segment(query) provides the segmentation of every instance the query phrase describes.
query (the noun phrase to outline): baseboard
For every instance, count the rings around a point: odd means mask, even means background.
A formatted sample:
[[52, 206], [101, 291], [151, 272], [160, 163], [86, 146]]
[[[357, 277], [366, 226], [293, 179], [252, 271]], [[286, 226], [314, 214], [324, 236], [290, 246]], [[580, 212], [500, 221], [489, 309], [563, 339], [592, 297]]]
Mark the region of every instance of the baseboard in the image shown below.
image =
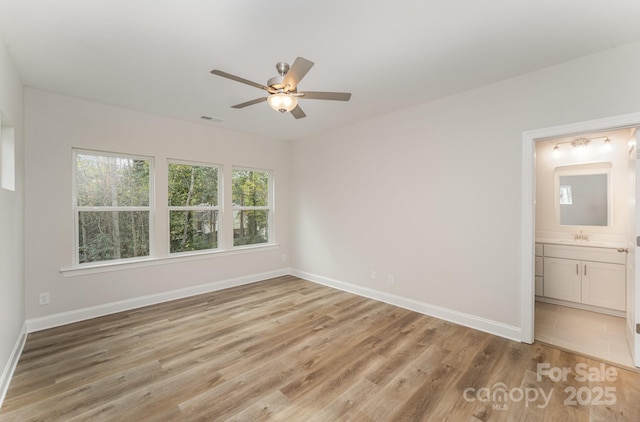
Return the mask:
[[27, 332], [29, 333], [90, 319], [142, 307], [220, 290], [260, 281], [271, 278], [289, 275], [291, 271], [287, 268], [250, 275], [226, 280], [218, 281], [182, 289], [129, 299], [96, 306], [51, 315], [43, 317], [30, 319], [26, 321]]
[[0, 378], [0, 409], [7, 393], [12, 376], [16, 368], [23, 349], [25, 344], [27, 332], [27, 324], [25, 322], [13, 348], [12, 352]]
[[622, 318], [626, 318], [626, 312], [605, 308], [573, 302], [541, 296], [535, 296], [535, 301], [541, 302], [583, 310], [609, 315]]
[[315, 274], [310, 273], [295, 269], [291, 269], [291, 274], [307, 280], [376, 300], [424, 314], [488, 333], [519, 342], [521, 341], [521, 329], [517, 327], [434, 305], [364, 287], [351, 284]]

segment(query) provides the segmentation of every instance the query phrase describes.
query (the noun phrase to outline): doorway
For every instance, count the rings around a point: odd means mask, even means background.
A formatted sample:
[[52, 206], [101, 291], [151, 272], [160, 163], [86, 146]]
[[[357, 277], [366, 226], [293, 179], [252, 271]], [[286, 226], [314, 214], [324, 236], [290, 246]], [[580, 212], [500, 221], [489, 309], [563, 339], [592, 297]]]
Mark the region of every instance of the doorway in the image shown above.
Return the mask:
[[[571, 330], [574, 334], [580, 332], [579, 326], [597, 325], [616, 331], [618, 335], [609, 335], [603, 331], [600, 343], [611, 350], [625, 344], [607, 345], [604, 338], [620, 338], [621, 330], [631, 351], [628, 361], [621, 364], [640, 366], [640, 336], [634, 333], [638, 304], [637, 295], [640, 275], [635, 274], [637, 249], [635, 245], [638, 215], [635, 205], [636, 154], [635, 145], [632, 157], [628, 159], [633, 177], [624, 178], [626, 185], [632, 178], [635, 186], [627, 186], [628, 195], [624, 199], [633, 199], [625, 213], [621, 212], [619, 205], [612, 208], [609, 222], [617, 222], [616, 234], [606, 225], [602, 227], [579, 223], [574, 227], [564, 227], [555, 220], [557, 210], [546, 208], [546, 215], [537, 227], [536, 210], [536, 164], [541, 163], [539, 154], [551, 153], [564, 148], [566, 153], [578, 147], [571, 144], [576, 138], [593, 142], [589, 159], [580, 160], [577, 155], [570, 159], [565, 156], [565, 167], [607, 162], [604, 156], [594, 156], [596, 143], [603, 143], [609, 133], [626, 134], [633, 133], [635, 127], [640, 126], [640, 113], [627, 115], [531, 131], [523, 133], [522, 246], [522, 266], [521, 289], [522, 295], [522, 342], [531, 343], [536, 339], [544, 341], [542, 332], [536, 336], [536, 304], [541, 317], [537, 327], [542, 330], [540, 322], [544, 319], [547, 324], [560, 324], [567, 328], [571, 322], [579, 325]], [[550, 264], [558, 264], [558, 270], [562, 271], [562, 262], [553, 260], [559, 258], [552, 255], [575, 252], [568, 246], [578, 246], [589, 252], [597, 250], [594, 246], [601, 246], [605, 249], [618, 245], [623, 252], [622, 276], [618, 268], [615, 279], [622, 277], [622, 285], [618, 284], [626, 293], [622, 307], [618, 296], [617, 302], [607, 302], [608, 298], [598, 293], [597, 277], [611, 278], [610, 267], [593, 265], [589, 260], [600, 261], [610, 258], [590, 257], [570, 256], [559, 256], [573, 259], [570, 264], [582, 281], [572, 281], [573, 291], [564, 284], [559, 291], [549, 283], [548, 299], [539, 287], [536, 293], [536, 253]], [[579, 288], [582, 282], [587, 293], [583, 303]], [[557, 186], [548, 193], [553, 199], [557, 193]], [[620, 140], [615, 148], [623, 148], [628, 155], [628, 145], [620, 146]], [[553, 218], [555, 227], [551, 230], [548, 222], [549, 218]], [[548, 254], [544, 253], [545, 241], [549, 241]], [[626, 228], [620, 219], [625, 219], [629, 222]], [[612, 257], [618, 265], [621, 257]], [[547, 178], [545, 187], [548, 191], [550, 183]], [[576, 350], [592, 355], [589, 350]], [[551, 317], [557, 317], [556, 322], [550, 321]], [[614, 360], [609, 357], [601, 357], [605, 360]], [[619, 173], [612, 180], [620, 179]], [[570, 348], [566, 345], [556, 344], [561, 347]], [[558, 174], [554, 182], [558, 184]], [[551, 272], [550, 283], [554, 277]], [[547, 337], [547, 342], [554, 342]]]
[[625, 332], [626, 314], [626, 271], [629, 235], [633, 228], [635, 209], [628, 200], [636, 195], [629, 172], [635, 169], [635, 161], [628, 158], [635, 151], [635, 129], [629, 128], [598, 132], [592, 132], [536, 141], [535, 146], [535, 176], [536, 196], [535, 225], [536, 229], [535, 270], [535, 340], [626, 366], [633, 366]]

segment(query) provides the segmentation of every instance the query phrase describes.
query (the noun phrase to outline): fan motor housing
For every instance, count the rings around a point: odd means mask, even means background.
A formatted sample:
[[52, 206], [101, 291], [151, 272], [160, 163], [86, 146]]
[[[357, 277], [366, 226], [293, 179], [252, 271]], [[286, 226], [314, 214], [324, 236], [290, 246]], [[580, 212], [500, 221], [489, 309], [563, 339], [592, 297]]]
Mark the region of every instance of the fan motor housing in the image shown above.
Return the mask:
[[284, 85], [282, 83], [284, 79], [284, 76], [277, 76], [269, 79], [267, 83], [268, 86], [275, 89], [283, 89]]

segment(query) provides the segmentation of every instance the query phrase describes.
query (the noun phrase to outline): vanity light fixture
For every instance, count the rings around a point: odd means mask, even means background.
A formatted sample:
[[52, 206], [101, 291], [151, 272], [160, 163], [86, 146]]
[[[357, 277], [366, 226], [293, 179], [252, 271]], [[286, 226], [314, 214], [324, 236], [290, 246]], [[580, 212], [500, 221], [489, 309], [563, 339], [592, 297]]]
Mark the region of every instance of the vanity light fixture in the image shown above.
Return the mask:
[[603, 151], [607, 152], [611, 151], [612, 147], [611, 140], [607, 137], [596, 137], [592, 138], [580, 137], [569, 141], [559, 142], [555, 144], [552, 155], [557, 158], [560, 154], [560, 145], [566, 144], [570, 144], [580, 152], [582, 153], [586, 151], [586, 147], [594, 140], [603, 139], [604, 144], [603, 147]]
[[587, 146], [588, 146], [591, 141], [590, 139], [586, 138], [577, 138], [570, 142], [573, 147], [581, 149], [586, 147]]

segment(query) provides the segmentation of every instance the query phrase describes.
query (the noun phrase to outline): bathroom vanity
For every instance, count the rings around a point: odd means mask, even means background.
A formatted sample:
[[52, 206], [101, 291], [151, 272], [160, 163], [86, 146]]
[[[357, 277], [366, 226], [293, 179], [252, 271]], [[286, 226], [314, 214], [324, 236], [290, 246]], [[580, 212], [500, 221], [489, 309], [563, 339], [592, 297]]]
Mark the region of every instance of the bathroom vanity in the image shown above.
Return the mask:
[[626, 309], [626, 250], [618, 245], [607, 245], [597, 246], [588, 242], [557, 241], [550, 240], [536, 243], [536, 263], [535, 267], [536, 283], [535, 293], [538, 300], [621, 316], [623, 316]]
[[536, 219], [538, 223], [535, 252], [535, 292], [536, 300], [624, 317], [626, 310], [627, 243], [626, 239], [627, 223], [632, 216], [628, 215], [628, 208], [622, 179], [618, 179], [618, 186], [612, 183], [614, 171], [612, 162], [592, 162], [583, 164], [561, 165], [542, 163], [547, 171], [538, 175], [540, 184], [537, 188]]
[[592, 157], [605, 157], [612, 161], [595, 161], [585, 155], [568, 154], [562, 159], [547, 157], [542, 153], [536, 169], [536, 234], [535, 257], [535, 300], [623, 317], [627, 314], [627, 270], [628, 248], [632, 247], [629, 232], [633, 232], [632, 221], [635, 225], [635, 213], [629, 203], [631, 186], [625, 180], [628, 157], [625, 150], [621, 149], [618, 154], [604, 155], [592, 151]]

